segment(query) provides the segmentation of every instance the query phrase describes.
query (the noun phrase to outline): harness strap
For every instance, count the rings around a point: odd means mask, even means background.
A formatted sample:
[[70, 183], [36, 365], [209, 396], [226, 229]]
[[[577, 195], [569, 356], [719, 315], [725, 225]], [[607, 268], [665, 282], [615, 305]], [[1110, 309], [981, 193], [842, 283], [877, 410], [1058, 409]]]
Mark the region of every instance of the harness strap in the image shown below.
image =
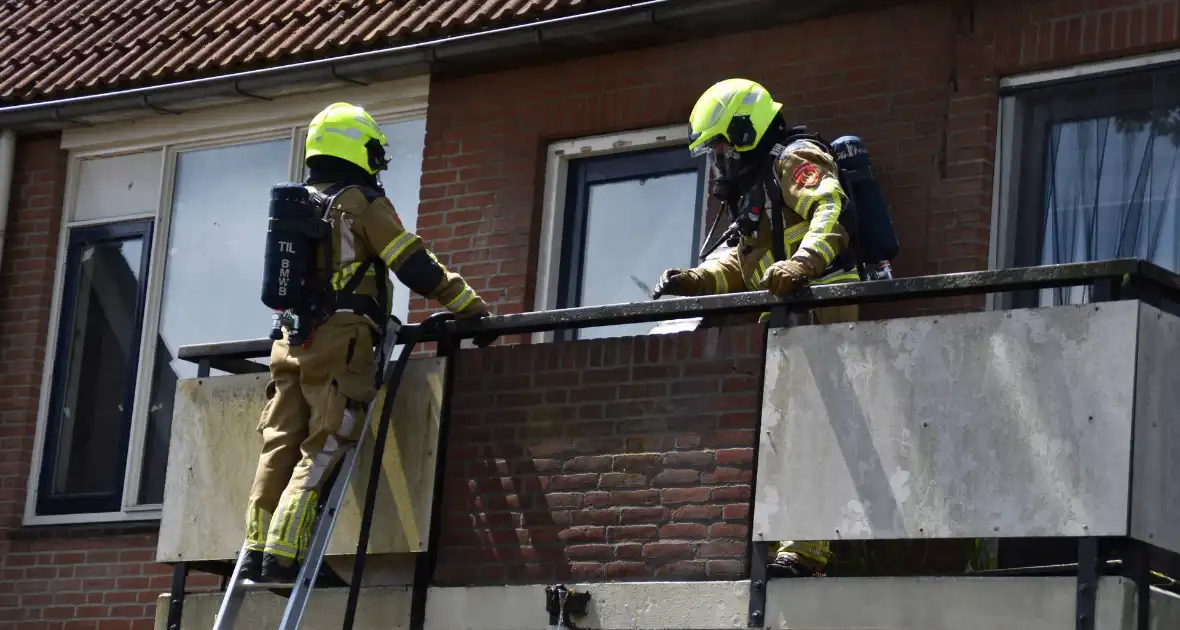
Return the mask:
[[385, 307], [388, 297], [386, 278], [376, 275], [376, 296], [356, 294], [361, 282], [372, 268], [388, 271], [384, 261], [375, 255], [365, 260], [341, 290], [332, 289], [332, 276], [334, 272], [332, 239], [328, 219], [328, 214], [336, 198], [350, 188], [359, 188], [370, 201], [379, 196], [374, 190], [361, 186], [336, 182], [316, 196], [321, 209], [321, 219], [330, 237], [321, 241], [323, 248], [322, 264], [317, 265], [316, 292], [312, 299], [313, 309], [317, 316], [312, 328], [321, 323], [337, 311], [346, 310], [366, 317], [376, 325], [379, 331], [384, 329], [389, 317]]

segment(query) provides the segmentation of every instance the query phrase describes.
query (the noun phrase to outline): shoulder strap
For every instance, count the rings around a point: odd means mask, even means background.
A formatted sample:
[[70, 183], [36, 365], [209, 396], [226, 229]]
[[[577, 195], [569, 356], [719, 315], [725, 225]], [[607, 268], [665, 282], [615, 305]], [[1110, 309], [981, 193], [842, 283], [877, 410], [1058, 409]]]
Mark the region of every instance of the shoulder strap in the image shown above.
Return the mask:
[[[383, 259], [378, 256], [371, 256], [360, 263], [357, 270], [345, 285], [336, 293], [353, 296], [370, 269], [377, 269], [384, 272], [388, 269]], [[324, 214], [338, 196], [350, 189], [358, 189], [365, 195], [366, 200], [371, 203], [384, 195], [381, 191], [368, 186], [352, 184], [334, 184], [323, 191], [327, 196], [324, 203]], [[387, 281], [386, 273], [378, 273], [375, 279], [376, 290], [375, 305], [380, 309], [388, 308]], [[369, 315], [379, 327], [384, 328], [384, 319], [380, 310], [363, 313]], [[372, 305], [357, 304], [356, 307], [365, 311], [370, 311]]]
[[781, 186], [775, 174], [774, 165], [779, 159], [785, 149], [783, 145], [777, 144], [770, 150], [771, 159], [767, 161], [767, 166], [764, 172], [762, 184], [770, 216], [772, 231], [771, 246], [774, 262], [786, 260], [785, 241], [784, 205]]

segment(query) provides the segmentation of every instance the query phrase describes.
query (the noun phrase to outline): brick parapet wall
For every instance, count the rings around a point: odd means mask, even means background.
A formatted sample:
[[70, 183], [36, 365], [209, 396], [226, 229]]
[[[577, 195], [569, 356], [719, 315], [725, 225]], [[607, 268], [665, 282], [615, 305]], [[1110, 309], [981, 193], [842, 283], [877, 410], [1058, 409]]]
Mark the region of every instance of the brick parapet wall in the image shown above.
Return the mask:
[[761, 366], [762, 326], [749, 326], [664, 336], [598, 340], [462, 352], [457, 358], [443, 503], [439, 566], [436, 577], [442, 584], [490, 584], [659, 577], [723, 579], [744, 575]]

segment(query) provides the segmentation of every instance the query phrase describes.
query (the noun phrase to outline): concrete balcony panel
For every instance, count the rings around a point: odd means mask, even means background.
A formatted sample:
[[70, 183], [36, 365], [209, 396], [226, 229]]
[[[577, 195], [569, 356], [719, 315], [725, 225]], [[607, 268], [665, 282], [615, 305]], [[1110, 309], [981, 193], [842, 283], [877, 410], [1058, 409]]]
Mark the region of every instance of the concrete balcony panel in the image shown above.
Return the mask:
[[[899, 577], [895, 578], [826, 578], [770, 581], [767, 587], [767, 628], [810, 630], [852, 629], [903, 630], [1074, 630], [1076, 580], [1070, 577]], [[750, 583], [742, 581], [572, 583], [569, 588], [591, 594], [587, 615], [572, 618], [579, 627], [603, 630], [745, 628]], [[494, 587], [429, 588], [425, 625], [426, 630], [530, 630], [547, 627], [543, 584]], [[356, 630], [392, 630], [409, 627], [410, 591], [404, 587], [362, 588], [355, 625]], [[1123, 630], [1134, 627], [1137, 612], [1135, 585], [1122, 577], [1101, 577], [1096, 600], [1095, 630]], [[303, 626], [305, 630], [339, 629], [348, 589], [328, 589], [313, 594]], [[248, 594], [237, 627], [274, 627], [281, 618], [284, 600], [265, 591]], [[1163, 630], [1180, 627], [1180, 599], [1174, 594], [1152, 589], [1149, 630]], [[181, 630], [210, 627], [220, 601], [220, 593], [189, 594]], [[168, 601], [166, 594], [157, 601], [156, 629], [165, 629]]]
[[755, 540], [896, 539], [980, 537], [1131, 536], [1180, 552], [1180, 490], [1170, 482], [1180, 466], [1168, 455], [1180, 448], [1180, 387], [1180, 319], [1137, 300], [1066, 307], [1012, 310], [773, 330], [768, 341], [753, 534]]
[[[358, 599], [353, 626], [355, 630], [400, 630], [408, 628], [411, 602], [411, 589], [407, 587], [386, 586], [363, 588]], [[312, 593], [301, 626], [303, 630], [337, 630], [341, 627], [347, 604], [348, 588], [319, 589]], [[235, 624], [235, 628], [278, 628], [283, 616], [288, 599], [266, 591], [254, 591], [246, 594]], [[213, 627], [222, 599], [220, 592], [190, 594], [185, 598], [183, 619], [178, 630], [207, 630]], [[157, 599], [154, 629], [168, 630], [167, 621], [170, 599], [165, 593]]]
[[[261, 447], [261, 435], [256, 431], [265, 401], [266, 373], [179, 380], [177, 385], [157, 561], [166, 562], [234, 559], [243, 541], [246, 506]], [[390, 418], [391, 423], [382, 459], [382, 475], [376, 495], [373, 526], [367, 547], [370, 555], [425, 551], [430, 524], [438, 430], [441, 414], [445, 359], [432, 358], [409, 361]], [[355, 554], [376, 433], [373, 422], [327, 552], [333, 556]], [[384, 402], [384, 390], [374, 402], [374, 420]]]
[[[767, 587], [767, 628], [790, 629], [959, 630], [1075, 630], [1076, 577], [883, 577], [879, 578], [834, 578], [771, 580]], [[1121, 630], [1136, 628], [1136, 584], [1122, 577], [1104, 577], [1099, 580], [1094, 630]], [[1151, 592], [1149, 630], [1163, 630], [1180, 627], [1180, 597], [1154, 588]]]

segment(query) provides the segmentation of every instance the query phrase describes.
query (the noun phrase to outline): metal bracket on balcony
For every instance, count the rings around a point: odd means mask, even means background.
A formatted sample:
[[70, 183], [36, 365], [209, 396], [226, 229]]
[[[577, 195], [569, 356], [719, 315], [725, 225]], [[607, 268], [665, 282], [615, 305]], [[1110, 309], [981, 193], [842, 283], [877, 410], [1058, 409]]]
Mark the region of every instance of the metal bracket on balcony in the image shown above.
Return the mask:
[[769, 551], [771, 543], [763, 541], [752, 541], [751, 545], [750, 566], [750, 585], [747, 628], [765, 628], [765, 613], [767, 597], [767, 590]]
[[1125, 575], [1131, 579], [1136, 585], [1136, 604], [1137, 618], [1134, 627], [1138, 630], [1150, 630], [1151, 577], [1151, 547], [1139, 541], [1133, 540], [1127, 540], [1124, 550]]
[[168, 614], [166, 626], [166, 630], [180, 630], [180, 626], [183, 610], [188, 569], [187, 563], [181, 562], [174, 565], [173, 570], [173, 575], [170, 593]]
[[1096, 537], [1079, 538], [1076, 604], [1076, 630], [1095, 630], [1095, 616], [1098, 584], [1099, 546], [1099, 541]]

